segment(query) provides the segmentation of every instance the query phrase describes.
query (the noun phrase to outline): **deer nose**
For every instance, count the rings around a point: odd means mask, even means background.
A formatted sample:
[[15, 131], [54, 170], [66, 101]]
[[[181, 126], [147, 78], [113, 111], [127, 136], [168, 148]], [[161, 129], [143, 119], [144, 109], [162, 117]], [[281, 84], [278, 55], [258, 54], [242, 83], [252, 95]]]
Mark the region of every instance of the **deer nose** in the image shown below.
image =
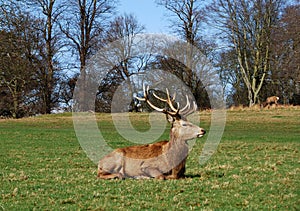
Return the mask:
[[203, 135], [207, 132], [203, 129], [200, 130]]

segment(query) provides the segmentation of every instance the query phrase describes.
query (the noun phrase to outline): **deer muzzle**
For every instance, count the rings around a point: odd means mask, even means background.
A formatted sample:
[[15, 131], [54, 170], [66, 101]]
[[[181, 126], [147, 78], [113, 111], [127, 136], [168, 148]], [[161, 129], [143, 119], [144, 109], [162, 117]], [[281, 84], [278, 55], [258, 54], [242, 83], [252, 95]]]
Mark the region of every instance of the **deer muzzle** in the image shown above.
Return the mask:
[[196, 136], [199, 138], [203, 137], [205, 135], [206, 131], [204, 129], [200, 129], [200, 133]]

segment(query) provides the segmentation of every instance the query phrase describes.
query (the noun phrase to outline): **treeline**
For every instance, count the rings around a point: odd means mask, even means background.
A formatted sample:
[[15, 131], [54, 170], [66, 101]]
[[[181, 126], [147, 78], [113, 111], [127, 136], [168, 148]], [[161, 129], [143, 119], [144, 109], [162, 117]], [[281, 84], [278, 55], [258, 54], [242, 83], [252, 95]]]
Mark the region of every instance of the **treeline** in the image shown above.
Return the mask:
[[[86, 66], [88, 62], [98, 51], [116, 40], [120, 40], [123, 45], [119, 45], [114, 56], [119, 59], [119, 63], [113, 65], [106, 77], [99, 85], [95, 102], [95, 110], [101, 112], [110, 112], [112, 99], [117, 87], [130, 78], [133, 85], [134, 92], [138, 92], [134, 86], [135, 81], [131, 78], [140, 73], [160, 68], [177, 76], [190, 88], [200, 108], [207, 108], [211, 106], [203, 79], [203, 75], [197, 74], [193, 50], [187, 50], [188, 56], [181, 61], [170, 55], [131, 55], [133, 39], [138, 35], [146, 32], [145, 28], [133, 14], [117, 14], [119, 1], [115, 0], [0, 0], [0, 116], [10, 116], [16, 118], [39, 114], [47, 114], [59, 109], [70, 110], [73, 104], [73, 93], [78, 77], [85, 78], [87, 71]], [[282, 103], [288, 104], [296, 102], [300, 92], [300, 28], [299, 24], [300, 16], [300, 6], [299, 1], [268, 0], [237, 1], [231, 0], [213, 0], [209, 4], [204, 1], [196, 0], [155, 0], [156, 5], [165, 8], [171, 31], [166, 32], [174, 35], [189, 43], [188, 47], [200, 49], [203, 54], [210, 62], [221, 78], [223, 89], [226, 94], [228, 105], [247, 105], [251, 106], [262, 101], [270, 95], [278, 95]], [[166, 51], [174, 46], [164, 46]], [[136, 105], [133, 100], [132, 108]]]

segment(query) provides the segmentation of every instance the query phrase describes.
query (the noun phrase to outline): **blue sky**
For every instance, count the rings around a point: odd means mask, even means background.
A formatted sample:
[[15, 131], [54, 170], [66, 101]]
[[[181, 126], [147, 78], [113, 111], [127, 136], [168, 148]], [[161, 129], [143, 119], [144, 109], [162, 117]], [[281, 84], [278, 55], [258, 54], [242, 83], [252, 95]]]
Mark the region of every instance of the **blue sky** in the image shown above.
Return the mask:
[[131, 13], [135, 15], [138, 21], [138, 22], [146, 27], [146, 32], [149, 33], [167, 33], [169, 32], [168, 28], [168, 24], [169, 24], [168, 20], [164, 15], [166, 14], [166, 10], [161, 6], [157, 6], [157, 5], [154, 0], [119, 0], [119, 4], [117, 8], [119, 14], [121, 15], [125, 13], [131, 14], [129, 13]]

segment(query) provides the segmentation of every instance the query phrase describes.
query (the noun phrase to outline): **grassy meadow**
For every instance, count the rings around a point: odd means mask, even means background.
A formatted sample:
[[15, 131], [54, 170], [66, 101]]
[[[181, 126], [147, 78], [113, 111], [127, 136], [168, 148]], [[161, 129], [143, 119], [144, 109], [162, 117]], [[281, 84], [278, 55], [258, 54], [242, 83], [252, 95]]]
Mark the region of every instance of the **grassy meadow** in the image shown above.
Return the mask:
[[[179, 180], [103, 180], [96, 179], [96, 165], [89, 160], [81, 148], [74, 131], [72, 119], [72, 114], [49, 115], [15, 120], [11, 119], [0, 119], [0, 210], [172, 210], [238, 210], [242, 209], [257, 210], [300, 210], [300, 108], [296, 107], [272, 109], [258, 110], [237, 110], [227, 111], [227, 120], [225, 130], [217, 151], [208, 162], [200, 167], [198, 159], [207, 135], [197, 141], [188, 158], [187, 165], [187, 178]], [[114, 147], [120, 147], [128, 145], [116, 131], [109, 114], [97, 114], [98, 123], [110, 145]], [[141, 131], [147, 129], [148, 114], [139, 114], [133, 113], [130, 118], [134, 126]], [[201, 125], [209, 134], [210, 111], [201, 111]], [[163, 136], [168, 137], [167, 129]]]

